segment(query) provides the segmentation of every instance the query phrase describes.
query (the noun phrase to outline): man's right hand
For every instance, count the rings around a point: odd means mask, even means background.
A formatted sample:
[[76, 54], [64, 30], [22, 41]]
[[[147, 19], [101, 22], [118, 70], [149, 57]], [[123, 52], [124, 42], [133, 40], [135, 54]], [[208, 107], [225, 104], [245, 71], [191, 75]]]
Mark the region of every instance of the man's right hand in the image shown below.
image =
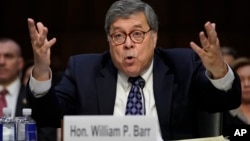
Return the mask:
[[35, 79], [39, 81], [44, 81], [50, 79], [50, 62], [51, 64], [50, 55], [51, 51], [50, 50], [51, 46], [55, 44], [56, 40], [56, 38], [49, 40], [47, 38], [48, 29], [40, 22], [39, 22], [35, 25], [34, 19], [28, 18], [28, 25], [31, 42], [33, 50], [34, 58], [34, 66], [32, 74]]

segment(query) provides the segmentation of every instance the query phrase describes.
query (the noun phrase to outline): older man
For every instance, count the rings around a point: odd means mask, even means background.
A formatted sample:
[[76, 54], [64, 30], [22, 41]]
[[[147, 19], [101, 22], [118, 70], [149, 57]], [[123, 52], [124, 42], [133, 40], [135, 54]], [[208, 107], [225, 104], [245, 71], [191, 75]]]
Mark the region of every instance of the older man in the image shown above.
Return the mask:
[[159, 122], [158, 136], [164, 140], [175, 139], [191, 138], [195, 137], [196, 130], [193, 121], [193, 110], [198, 107], [209, 112], [214, 112], [226, 110], [238, 107], [240, 103], [241, 92], [240, 91], [240, 82], [238, 78], [224, 61], [220, 51], [220, 47], [214, 23], [208, 22], [204, 25], [208, 38], [203, 31], [199, 35], [202, 47], [200, 47], [193, 42], [189, 42], [192, 49], [164, 49], [156, 48], [158, 34], [158, 22], [157, 17], [153, 9], [145, 2], [138, 0], [120, 0], [113, 3], [106, 14], [105, 25], [105, 29], [109, 45], [109, 51], [99, 54], [89, 54], [77, 55], [70, 58], [65, 74], [60, 83], [55, 88], [51, 83], [52, 75], [50, 69], [50, 48], [56, 42], [55, 38], [48, 40], [47, 37], [48, 29], [40, 22], [37, 23], [37, 29], [33, 19], [28, 19], [28, 23], [33, 50], [35, 63], [29, 85], [29, 102], [34, 112], [33, 116], [37, 121], [41, 125], [59, 126], [63, 115], [117, 115], [121, 116], [130, 115], [145, 115], [158, 117]]

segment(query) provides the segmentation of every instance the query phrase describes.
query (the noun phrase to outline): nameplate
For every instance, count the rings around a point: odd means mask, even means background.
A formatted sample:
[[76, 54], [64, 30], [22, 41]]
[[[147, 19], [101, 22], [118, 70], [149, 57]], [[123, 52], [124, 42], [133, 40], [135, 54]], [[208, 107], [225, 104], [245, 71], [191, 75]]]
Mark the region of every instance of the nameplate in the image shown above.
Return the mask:
[[138, 116], [122, 116], [124, 117], [118, 116], [64, 116], [63, 125], [63, 135], [64, 141], [120, 141], [156, 141], [156, 129], [157, 121], [156, 117]]

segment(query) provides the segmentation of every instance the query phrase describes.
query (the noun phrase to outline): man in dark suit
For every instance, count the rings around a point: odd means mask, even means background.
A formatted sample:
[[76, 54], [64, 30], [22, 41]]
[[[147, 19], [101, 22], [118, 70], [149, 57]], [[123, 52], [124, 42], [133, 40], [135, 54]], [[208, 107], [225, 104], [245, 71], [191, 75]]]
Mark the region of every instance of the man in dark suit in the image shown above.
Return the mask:
[[25, 93], [25, 89], [24, 85], [22, 85], [21, 81], [20, 76], [23, 66], [23, 60], [20, 46], [17, 42], [9, 38], [1, 38], [0, 41], [0, 90], [1, 92], [4, 88], [5, 89], [7, 90], [7, 94], [5, 95], [6, 107], [11, 108], [12, 110], [12, 117], [18, 116], [22, 116], [22, 109], [26, 107], [27, 107], [27, 102]]
[[[52, 74], [50, 70], [50, 48], [56, 41], [56, 39], [47, 40], [48, 29], [40, 22], [37, 23], [37, 30], [33, 19], [28, 19], [28, 23], [33, 50], [35, 63], [29, 83], [28, 96], [27, 94], [29, 104], [33, 110], [33, 116], [40, 126], [48, 125], [53, 126], [59, 126], [63, 115], [113, 115], [124, 116], [129, 110], [127, 104], [127, 97], [130, 97], [130, 89], [138, 88], [136, 91], [144, 92], [140, 96], [144, 100], [142, 108], [138, 110], [140, 114], [157, 117], [159, 121], [159, 140], [192, 138], [196, 137], [193, 113], [197, 108], [210, 112], [222, 111], [234, 108], [240, 105], [241, 90], [238, 76], [236, 75], [224, 61], [220, 51], [220, 47], [214, 23], [206, 22], [205, 28], [208, 38], [203, 31], [199, 34], [202, 48], [193, 42], [189, 43], [192, 49], [161, 49], [156, 47], [158, 28], [158, 22], [154, 11], [149, 5], [139, 0], [120, 0], [112, 4], [106, 15], [105, 28], [109, 44], [109, 51], [101, 54], [93, 54], [77, 55], [70, 58], [67, 68], [61, 82], [55, 86], [51, 85]], [[128, 78], [141, 76], [138, 87], [133, 83], [128, 82]]]

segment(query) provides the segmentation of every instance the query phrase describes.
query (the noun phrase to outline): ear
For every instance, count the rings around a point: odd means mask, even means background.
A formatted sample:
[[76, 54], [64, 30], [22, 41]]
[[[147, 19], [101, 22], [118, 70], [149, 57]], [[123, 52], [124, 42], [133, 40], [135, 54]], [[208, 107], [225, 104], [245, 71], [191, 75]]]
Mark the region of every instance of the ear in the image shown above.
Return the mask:
[[154, 48], [156, 48], [157, 41], [158, 37], [158, 33], [154, 31], [153, 31], [152, 35], [154, 43]]
[[24, 59], [21, 57], [19, 57], [18, 60], [18, 67], [19, 71], [23, 71], [22, 70], [24, 66]]

